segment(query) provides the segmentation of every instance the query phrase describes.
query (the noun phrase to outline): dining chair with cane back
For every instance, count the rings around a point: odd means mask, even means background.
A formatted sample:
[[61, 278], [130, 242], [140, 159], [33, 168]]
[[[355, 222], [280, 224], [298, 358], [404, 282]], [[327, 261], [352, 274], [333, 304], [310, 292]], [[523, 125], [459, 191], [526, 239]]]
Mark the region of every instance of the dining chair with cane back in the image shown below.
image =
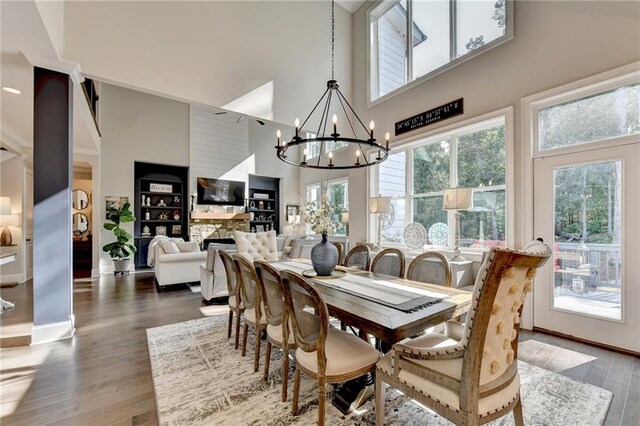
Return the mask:
[[289, 350], [296, 348], [295, 339], [292, 332], [289, 318], [289, 314], [284, 297], [283, 283], [279, 272], [266, 262], [257, 260], [254, 264], [259, 281], [265, 315], [267, 323], [267, 342], [265, 352], [264, 380], [268, 380], [271, 351], [271, 346], [274, 345], [283, 350], [282, 381], [282, 402], [286, 401], [287, 397], [288, 376], [289, 366]]
[[242, 300], [245, 308], [244, 317], [244, 323], [242, 349], [242, 356], [246, 356], [246, 345], [249, 326], [255, 329], [255, 335], [254, 371], [258, 372], [261, 340], [262, 331], [266, 329], [267, 323], [263, 311], [261, 292], [259, 288], [259, 283], [253, 263], [242, 255], [234, 255], [233, 259], [237, 269], [237, 278], [242, 290]]
[[230, 339], [234, 313], [236, 318], [235, 329], [235, 341], [234, 346], [237, 351], [239, 345], [240, 325], [242, 315], [245, 309], [242, 300], [240, 287], [237, 280], [237, 273], [236, 266], [231, 255], [229, 255], [225, 250], [218, 250], [218, 254], [220, 255], [225, 270], [228, 293], [229, 293], [229, 306], [228, 337]]
[[338, 265], [342, 265], [343, 259], [344, 247], [343, 243], [334, 241], [330, 242], [335, 246], [338, 251]]
[[374, 258], [370, 267], [371, 272], [402, 278], [404, 277], [405, 269], [405, 255], [400, 249], [394, 248], [388, 248], [379, 252]]
[[376, 425], [383, 425], [386, 383], [456, 424], [473, 425], [483, 424], [503, 416], [513, 409], [516, 425], [523, 425], [522, 405], [520, 399], [520, 380], [517, 367], [518, 336], [520, 319], [526, 294], [531, 291], [536, 270], [545, 264], [552, 252], [547, 245], [540, 243], [529, 247], [526, 251], [518, 251], [501, 248], [491, 248], [482, 266], [475, 283], [471, 308], [465, 326], [452, 321], [447, 323], [446, 335], [431, 333], [394, 345], [393, 349], [381, 359], [376, 368]]
[[291, 318], [293, 332], [297, 348], [295, 352], [296, 366], [294, 376], [294, 390], [292, 411], [293, 415], [297, 415], [300, 384], [300, 371], [317, 381], [319, 390], [318, 395], [318, 425], [324, 425], [326, 400], [326, 384], [341, 383], [356, 378], [373, 371], [380, 356], [379, 352], [366, 342], [351, 334], [329, 326], [329, 317], [328, 308], [324, 300], [312, 283], [297, 273], [285, 270], [281, 273], [284, 284], [285, 297]]
[[344, 266], [349, 267], [354, 267], [363, 270], [369, 270], [370, 265], [371, 251], [368, 246], [364, 245], [357, 245], [349, 251], [346, 256], [344, 262]]
[[414, 258], [410, 263], [407, 269], [406, 278], [410, 280], [441, 285], [448, 287], [452, 287], [452, 272], [451, 265], [447, 257], [441, 253], [433, 251], [427, 251]]

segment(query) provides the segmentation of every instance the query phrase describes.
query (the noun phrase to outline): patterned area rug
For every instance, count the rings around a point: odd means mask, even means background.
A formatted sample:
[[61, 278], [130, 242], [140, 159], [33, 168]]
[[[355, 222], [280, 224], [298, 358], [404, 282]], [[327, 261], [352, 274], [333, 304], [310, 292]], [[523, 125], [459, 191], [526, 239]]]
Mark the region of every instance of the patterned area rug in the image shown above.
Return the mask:
[[[250, 425], [315, 424], [317, 417], [317, 388], [314, 381], [302, 374], [299, 416], [291, 416], [292, 374], [290, 370], [289, 402], [281, 403], [281, 351], [275, 348], [272, 352], [269, 381], [262, 380], [265, 346], [263, 341], [259, 373], [253, 373], [253, 348], [254, 336], [249, 336], [247, 344], [247, 356], [243, 358], [233, 347], [233, 339], [226, 339], [226, 314], [154, 328], [146, 330], [160, 425]], [[611, 392], [588, 384], [581, 383], [520, 361], [519, 366], [525, 425], [598, 425], [603, 424], [613, 396]], [[451, 423], [396, 391], [387, 391], [387, 400], [385, 410], [387, 425], [450, 425]], [[375, 423], [374, 402], [372, 398], [356, 412], [344, 417], [331, 403], [327, 404], [327, 425], [371, 425]], [[514, 425], [513, 417], [509, 415], [495, 421], [490, 425]], [[332, 387], [328, 386], [328, 398], [333, 398]]]

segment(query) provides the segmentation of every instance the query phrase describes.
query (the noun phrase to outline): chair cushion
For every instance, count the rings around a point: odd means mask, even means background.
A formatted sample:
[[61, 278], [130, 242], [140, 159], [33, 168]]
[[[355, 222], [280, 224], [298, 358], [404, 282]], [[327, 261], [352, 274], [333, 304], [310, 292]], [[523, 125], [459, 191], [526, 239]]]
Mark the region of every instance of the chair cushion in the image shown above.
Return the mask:
[[[267, 333], [271, 339], [277, 342], [280, 347], [283, 345], [282, 340], [283, 334], [282, 330], [282, 326], [274, 326], [270, 324], [267, 327]], [[293, 333], [293, 328], [290, 322], [289, 328], [290, 332], [289, 333], [289, 347], [295, 347], [295, 339]]]
[[[462, 365], [463, 357], [440, 360], [422, 360], [412, 359], [411, 361], [451, 377], [459, 380], [461, 376]], [[408, 345], [418, 348], [424, 348], [443, 349], [447, 347], [457, 345], [459, 342], [439, 333], [429, 333], [402, 343]]]
[[[327, 360], [326, 371], [326, 377], [346, 374], [351, 372], [373, 366], [380, 358], [379, 352], [372, 346], [363, 340], [349, 333], [334, 328], [330, 328], [327, 334], [327, 338], [325, 344], [325, 352]], [[299, 365], [307, 370], [317, 373], [317, 352], [305, 352], [298, 348], [295, 353], [296, 361]]]
[[[406, 385], [413, 388], [416, 391], [455, 410], [459, 410], [459, 396], [455, 392], [409, 372], [405, 370], [401, 370], [397, 379]], [[520, 387], [519, 375], [517, 373], [515, 379], [504, 389], [494, 394], [478, 400], [478, 410], [480, 417], [496, 411], [512, 402], [519, 393]], [[388, 375], [394, 377], [393, 358], [393, 351], [388, 353], [378, 362], [377, 367]], [[430, 364], [429, 368], [435, 367]], [[431, 363], [437, 361], [427, 361]], [[461, 373], [458, 373], [458, 379]]]
[[[237, 303], [236, 298], [235, 296], [229, 296], [229, 300], [228, 302], [229, 306], [235, 308], [237, 307]], [[243, 308], [243, 304], [244, 303], [240, 302], [240, 308]]]
[[[250, 325], [255, 326], [256, 322], [256, 318], [255, 309], [247, 309], [244, 314], [245, 320], [246, 323], [247, 321]], [[262, 325], [267, 325], [266, 318], [263, 312], [261, 310], [260, 323]]]
[[251, 233], [236, 231], [235, 233], [235, 237], [238, 253], [253, 261], [257, 260], [270, 261], [278, 261], [278, 254], [276, 238], [276, 232], [274, 231]]

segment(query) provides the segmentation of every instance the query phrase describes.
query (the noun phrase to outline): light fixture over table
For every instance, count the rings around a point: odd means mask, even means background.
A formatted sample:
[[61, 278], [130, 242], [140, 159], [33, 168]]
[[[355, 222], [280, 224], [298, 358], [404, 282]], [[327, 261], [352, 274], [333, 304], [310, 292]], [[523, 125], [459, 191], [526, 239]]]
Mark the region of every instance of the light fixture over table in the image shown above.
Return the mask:
[[[375, 123], [371, 121], [368, 129], [339, 89], [339, 85], [334, 76], [335, 5], [333, 0], [331, 4], [331, 79], [327, 83], [327, 88], [306, 119], [301, 124], [299, 119], [295, 119], [295, 136], [288, 142], [280, 131], [276, 132], [277, 140], [276, 150], [278, 158], [287, 163], [300, 167], [320, 169], [350, 169], [370, 166], [381, 163], [388, 157], [390, 135], [386, 132], [384, 145], [380, 144], [374, 136]], [[329, 152], [327, 156], [323, 158], [324, 144], [330, 142], [341, 142], [350, 145], [357, 145], [355, 156], [341, 163], [334, 162], [333, 153]], [[299, 133], [309, 121], [320, 106], [321, 112], [316, 134], [312, 137], [302, 138]], [[344, 119], [348, 124], [347, 128], [348, 136], [338, 133], [338, 116], [334, 113], [331, 118], [332, 122], [331, 133], [327, 133], [329, 116], [333, 110], [332, 101], [337, 112], [344, 113]], [[309, 143], [320, 143], [320, 153], [315, 161], [307, 161]], [[303, 146], [303, 160], [298, 159], [292, 159], [287, 156], [287, 150], [294, 146]], [[375, 159], [369, 159], [365, 152], [369, 149], [378, 150]], [[363, 134], [367, 136], [359, 137], [358, 133]], [[349, 117], [349, 113], [353, 114], [353, 119]]]

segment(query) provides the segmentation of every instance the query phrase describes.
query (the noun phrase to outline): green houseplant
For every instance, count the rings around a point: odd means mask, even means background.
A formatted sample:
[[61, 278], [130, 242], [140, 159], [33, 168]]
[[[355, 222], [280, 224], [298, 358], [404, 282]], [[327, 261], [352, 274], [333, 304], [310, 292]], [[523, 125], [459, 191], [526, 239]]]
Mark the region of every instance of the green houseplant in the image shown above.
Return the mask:
[[131, 222], [135, 220], [133, 213], [129, 210], [130, 206], [130, 202], [125, 202], [121, 207], [115, 206], [110, 206], [107, 211], [107, 218], [108, 222], [103, 225], [106, 230], [112, 231], [116, 238], [116, 241], [107, 244], [103, 246], [103, 251], [109, 253], [114, 263], [114, 273], [127, 273], [130, 260], [129, 256], [136, 252], [136, 247], [130, 242], [133, 237], [125, 229], [121, 228], [121, 224]]

